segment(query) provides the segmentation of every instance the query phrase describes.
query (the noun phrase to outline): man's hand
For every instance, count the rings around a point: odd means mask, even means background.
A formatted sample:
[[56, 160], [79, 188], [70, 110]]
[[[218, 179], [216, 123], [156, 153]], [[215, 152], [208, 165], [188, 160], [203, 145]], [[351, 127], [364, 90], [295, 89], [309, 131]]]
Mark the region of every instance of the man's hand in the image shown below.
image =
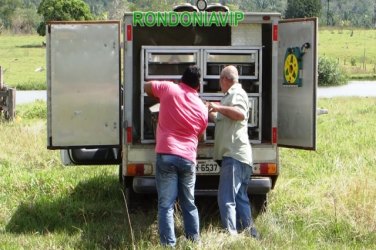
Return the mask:
[[208, 109], [209, 113], [212, 112], [218, 112], [218, 109], [219, 107], [221, 105], [213, 102], [208, 102]]
[[208, 104], [209, 116], [210, 119], [210, 114], [217, 112], [233, 120], [244, 120], [245, 118], [244, 114], [237, 108], [235, 107], [228, 106], [224, 106], [218, 103], [212, 102], [211, 102]]

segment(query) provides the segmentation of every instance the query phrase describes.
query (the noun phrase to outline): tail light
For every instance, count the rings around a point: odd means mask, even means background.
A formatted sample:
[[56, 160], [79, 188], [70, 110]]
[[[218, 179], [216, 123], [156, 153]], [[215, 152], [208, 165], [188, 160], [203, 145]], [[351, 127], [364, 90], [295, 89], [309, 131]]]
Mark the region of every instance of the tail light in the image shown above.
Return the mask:
[[278, 25], [273, 25], [273, 41], [278, 41]]
[[261, 163], [259, 164], [254, 164], [253, 167], [253, 174], [269, 175], [273, 175], [277, 174], [277, 164], [275, 163]]
[[132, 143], [132, 127], [127, 127], [126, 131], [127, 133], [127, 141], [128, 143]]
[[126, 30], [127, 28], [126, 33], [127, 41], [132, 41], [132, 25], [127, 25]]
[[127, 176], [139, 176], [150, 175], [153, 173], [153, 169], [151, 164], [145, 164], [139, 163], [141, 164], [128, 164], [127, 167]]

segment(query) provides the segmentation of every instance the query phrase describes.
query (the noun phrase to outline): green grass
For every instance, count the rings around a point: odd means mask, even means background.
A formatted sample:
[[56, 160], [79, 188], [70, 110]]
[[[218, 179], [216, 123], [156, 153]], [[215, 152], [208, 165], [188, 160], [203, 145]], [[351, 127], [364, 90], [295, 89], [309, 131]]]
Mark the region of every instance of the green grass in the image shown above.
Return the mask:
[[[42, 44], [45, 40], [45, 38], [37, 35], [0, 35], [0, 66], [2, 66], [4, 74], [4, 80], [5, 84], [11, 87], [15, 87], [20, 90], [31, 89], [37, 90], [46, 89], [46, 63], [45, 48]], [[37, 69], [43, 67], [43, 71], [38, 72]]]
[[[210, 209], [200, 209], [202, 245], [199, 247], [185, 240], [182, 236], [183, 227], [180, 215], [176, 215], [178, 244], [176, 249], [374, 249], [376, 238], [376, 154], [376, 98], [335, 98], [333, 99], [319, 99], [319, 106], [329, 110], [329, 115], [318, 116], [317, 151], [307, 151], [288, 149], [281, 149], [280, 154], [282, 169], [276, 187], [270, 194], [268, 211], [256, 220], [256, 224], [263, 237], [259, 242], [244, 236], [230, 237], [220, 230], [218, 213]], [[118, 181], [117, 166], [85, 166], [65, 167], [61, 165], [58, 152], [46, 150], [46, 137], [45, 102], [36, 102], [19, 106], [16, 119], [12, 122], [0, 121], [0, 249], [160, 249], [157, 231], [155, 201], [151, 199], [147, 204], [148, 209], [130, 213], [130, 227], [122, 192]], [[132, 231], [135, 238], [132, 242]]]
[[[365, 30], [355, 29], [339, 29], [320, 27], [319, 32], [319, 56], [327, 56], [338, 60], [339, 64], [344, 68], [351, 78], [362, 79], [376, 79], [376, 29]], [[2, 34], [0, 37], [0, 64], [4, 70], [4, 77], [5, 83], [11, 87], [15, 87], [20, 90], [23, 89], [46, 89], [46, 70], [45, 49], [42, 45], [46, 38], [36, 35], [8, 35]], [[41, 67], [45, 70], [39, 72], [35, 70]], [[351, 65], [352, 61], [356, 65]]]
[[352, 78], [363, 79], [376, 79], [376, 29], [344, 29], [320, 27], [319, 32], [319, 56], [327, 56], [336, 59], [339, 63]]

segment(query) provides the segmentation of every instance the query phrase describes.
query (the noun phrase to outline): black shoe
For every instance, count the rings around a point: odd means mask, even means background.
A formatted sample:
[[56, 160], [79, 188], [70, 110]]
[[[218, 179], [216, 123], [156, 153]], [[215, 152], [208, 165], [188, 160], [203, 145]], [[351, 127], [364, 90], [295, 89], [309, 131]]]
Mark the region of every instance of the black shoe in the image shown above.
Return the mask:
[[249, 235], [255, 239], [258, 240], [260, 239], [260, 236], [258, 232], [255, 227], [251, 227], [249, 230]]

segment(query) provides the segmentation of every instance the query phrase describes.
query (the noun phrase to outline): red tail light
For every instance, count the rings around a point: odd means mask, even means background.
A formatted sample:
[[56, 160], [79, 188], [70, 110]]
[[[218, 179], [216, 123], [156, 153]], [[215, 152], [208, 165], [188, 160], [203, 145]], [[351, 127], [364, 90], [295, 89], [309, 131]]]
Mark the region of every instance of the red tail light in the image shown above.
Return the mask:
[[127, 32], [126, 30], [127, 41], [132, 41], [132, 26], [131, 25], [127, 25]]
[[278, 25], [273, 25], [273, 41], [278, 41]]
[[273, 144], [277, 144], [277, 129], [278, 128], [274, 127], [272, 129], [272, 142]]
[[128, 143], [132, 143], [132, 127], [127, 127], [126, 131], [127, 133], [127, 141]]
[[253, 169], [253, 174], [270, 175], [278, 174], [277, 173], [277, 164], [275, 163], [261, 163], [259, 164], [254, 164]]
[[150, 175], [153, 173], [153, 169], [151, 164], [146, 164], [141, 163], [137, 164], [128, 164], [127, 167], [127, 176], [139, 176]]

